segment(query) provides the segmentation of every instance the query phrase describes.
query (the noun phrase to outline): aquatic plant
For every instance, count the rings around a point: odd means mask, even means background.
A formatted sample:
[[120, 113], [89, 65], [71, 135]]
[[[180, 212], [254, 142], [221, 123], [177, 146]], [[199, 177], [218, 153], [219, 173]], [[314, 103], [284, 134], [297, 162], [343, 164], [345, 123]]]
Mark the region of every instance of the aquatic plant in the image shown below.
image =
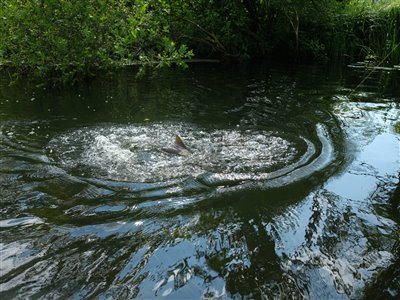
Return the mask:
[[332, 47], [335, 49], [338, 56], [347, 56], [356, 59], [366, 60], [384, 63], [395, 64], [400, 60], [400, 31], [399, 27], [400, 21], [400, 1], [370, 1], [350, 0], [345, 6], [342, 14], [338, 16], [336, 24]]

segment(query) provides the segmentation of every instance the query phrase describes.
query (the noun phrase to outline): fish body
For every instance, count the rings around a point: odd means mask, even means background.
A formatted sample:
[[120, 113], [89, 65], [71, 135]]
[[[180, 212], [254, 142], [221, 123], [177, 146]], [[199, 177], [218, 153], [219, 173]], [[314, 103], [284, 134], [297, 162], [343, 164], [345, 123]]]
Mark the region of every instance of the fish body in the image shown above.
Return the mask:
[[187, 146], [184, 143], [181, 137], [177, 134], [176, 133], [175, 139], [175, 143], [170, 146], [167, 147], [163, 147], [162, 150], [167, 153], [182, 156], [188, 156], [192, 153], [191, 152]]

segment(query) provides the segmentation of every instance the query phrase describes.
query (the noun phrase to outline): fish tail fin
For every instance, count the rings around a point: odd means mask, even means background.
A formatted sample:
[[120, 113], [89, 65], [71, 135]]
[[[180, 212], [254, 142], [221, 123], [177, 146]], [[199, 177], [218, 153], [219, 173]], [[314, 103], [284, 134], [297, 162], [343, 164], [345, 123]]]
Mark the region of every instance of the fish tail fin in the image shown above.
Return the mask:
[[181, 137], [177, 134], [176, 135], [175, 140], [175, 144], [180, 147], [188, 150], [188, 148], [184, 143]]

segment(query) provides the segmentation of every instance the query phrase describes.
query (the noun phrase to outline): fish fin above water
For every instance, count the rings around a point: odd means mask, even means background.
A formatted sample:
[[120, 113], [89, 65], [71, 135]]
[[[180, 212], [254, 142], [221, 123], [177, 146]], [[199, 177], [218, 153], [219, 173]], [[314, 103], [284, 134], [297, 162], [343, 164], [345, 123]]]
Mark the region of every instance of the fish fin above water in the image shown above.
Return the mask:
[[191, 154], [191, 152], [188, 148], [184, 143], [181, 137], [177, 134], [176, 133], [175, 142], [172, 146], [168, 147], [165, 147], [161, 148], [161, 150], [168, 153], [177, 155], [182, 156], [187, 156]]
[[184, 143], [181, 137], [177, 134], [176, 133], [175, 141], [175, 145], [176, 145], [187, 150], [189, 150], [187, 146]]

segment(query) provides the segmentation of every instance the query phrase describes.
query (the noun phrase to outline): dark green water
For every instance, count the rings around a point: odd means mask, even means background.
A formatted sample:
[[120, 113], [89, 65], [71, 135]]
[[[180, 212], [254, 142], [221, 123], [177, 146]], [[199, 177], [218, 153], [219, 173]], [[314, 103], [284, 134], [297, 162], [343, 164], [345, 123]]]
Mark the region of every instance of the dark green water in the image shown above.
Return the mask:
[[[391, 197], [399, 181], [400, 163], [400, 137], [394, 129], [400, 115], [399, 78], [392, 74], [375, 73], [354, 90], [367, 74], [344, 69], [334, 70], [324, 67], [272, 67], [261, 64], [231, 67], [210, 64], [192, 66], [188, 71], [168, 70], [136, 81], [129, 70], [68, 89], [46, 89], [24, 84], [9, 87], [7, 74], [0, 75], [0, 252], [0, 299], [152, 299], [157, 297], [171, 299], [275, 299], [359, 299], [372, 294], [394, 299], [400, 295], [400, 280], [384, 274], [396, 265], [396, 242], [399, 238], [399, 213], [392, 204]], [[160, 150], [172, 144], [176, 133], [181, 135], [193, 153], [188, 156], [174, 156]], [[386, 282], [385, 287], [374, 283], [377, 278]]]

